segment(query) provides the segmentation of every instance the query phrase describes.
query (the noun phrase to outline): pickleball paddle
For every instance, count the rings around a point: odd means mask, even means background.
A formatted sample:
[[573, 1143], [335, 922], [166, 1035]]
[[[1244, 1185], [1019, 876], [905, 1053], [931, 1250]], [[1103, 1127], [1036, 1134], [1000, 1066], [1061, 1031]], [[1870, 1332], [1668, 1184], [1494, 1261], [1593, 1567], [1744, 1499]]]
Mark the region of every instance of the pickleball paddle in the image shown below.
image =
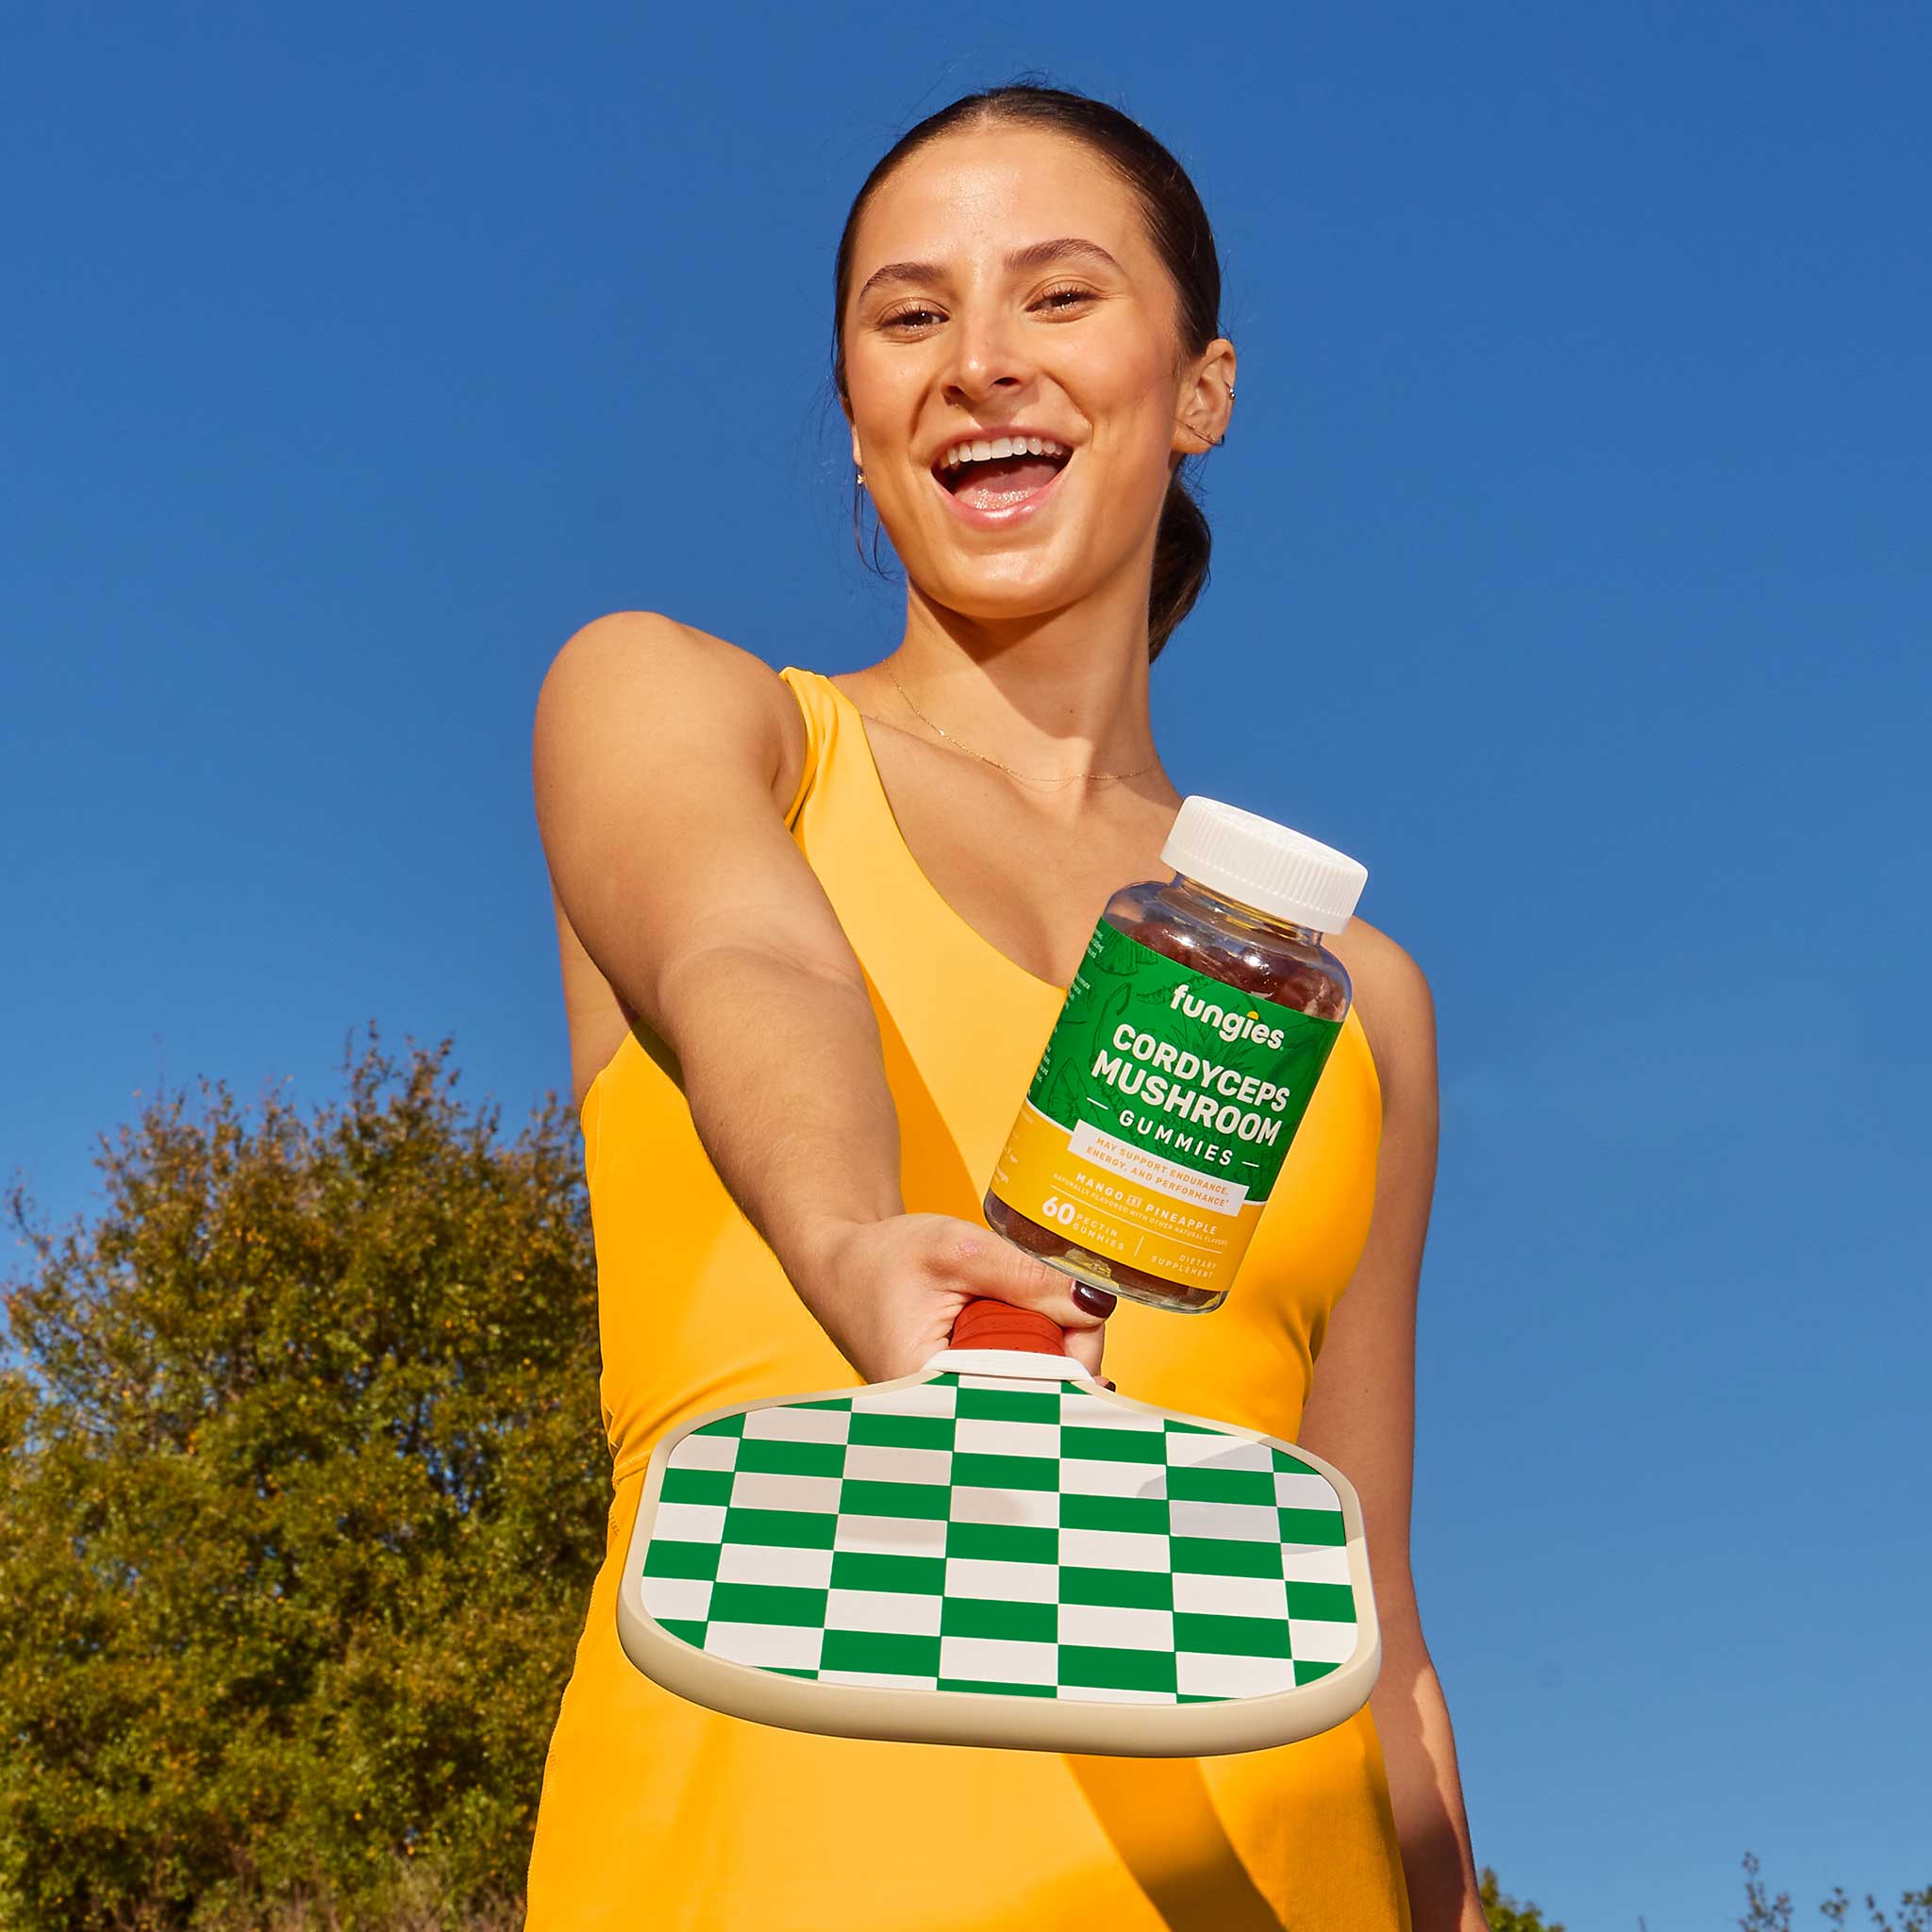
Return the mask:
[[1290, 1743], [1342, 1723], [1368, 1699], [1381, 1657], [1359, 1504], [1345, 1476], [1309, 1452], [1259, 1433], [1160, 1409], [1106, 1390], [1065, 1350], [1061, 1329], [1044, 1315], [983, 1298], [963, 1307], [945, 1348], [914, 1374], [868, 1387], [710, 1410], [658, 1441], [649, 1461], [618, 1598], [619, 1639], [635, 1666], [664, 1688], [722, 1712], [794, 1729], [867, 1738], [1140, 1756], [1204, 1756]]

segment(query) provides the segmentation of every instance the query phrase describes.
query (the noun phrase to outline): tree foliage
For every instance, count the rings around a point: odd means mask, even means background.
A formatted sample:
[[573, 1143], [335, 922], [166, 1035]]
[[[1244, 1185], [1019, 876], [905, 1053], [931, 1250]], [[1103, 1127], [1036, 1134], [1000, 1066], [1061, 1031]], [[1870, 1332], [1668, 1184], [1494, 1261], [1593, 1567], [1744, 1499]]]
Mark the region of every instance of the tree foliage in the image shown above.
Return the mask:
[[1498, 1876], [1492, 1868], [1484, 1865], [1479, 1874], [1479, 1896], [1491, 1932], [1565, 1932], [1560, 1922], [1545, 1921], [1537, 1906], [1529, 1903], [1520, 1904], [1500, 1891]]
[[0, 1378], [0, 1591], [8, 1635], [0, 1668], [0, 1923], [13, 1929], [247, 1924], [318, 1897], [334, 1925], [382, 1924], [401, 1890], [462, 1910], [521, 1890], [543, 1754], [603, 1542], [610, 1468], [598, 1424], [595, 1276], [575, 1125], [554, 1094], [512, 1144], [499, 1140], [493, 1106], [472, 1117], [454, 1100], [448, 1040], [399, 1068], [379, 1052], [373, 1024], [359, 1061], [345, 1052], [347, 1099], [305, 1120], [272, 1091], [255, 1120], [205, 1080], [201, 1118], [159, 1097], [97, 1158], [109, 1205], [92, 1224], [44, 1233], [17, 1181], [7, 1205], [31, 1264], [6, 1291], [9, 1349]]
[[[1743, 1857], [1747, 1907], [1746, 1915], [1737, 1921], [1741, 1932], [1790, 1932], [1792, 1906], [1789, 1893], [1770, 1894], [1759, 1878], [1759, 1860], [1749, 1851]], [[1932, 1932], [1932, 1885], [1922, 1890], [1906, 1891], [1900, 1898], [1900, 1920], [1893, 1922], [1873, 1893], [1865, 1893], [1864, 1902], [1874, 1932]], [[1847, 1924], [1851, 1903], [1841, 1887], [1835, 1887], [1830, 1897], [1819, 1905], [1819, 1912], [1828, 1924], [1841, 1928]]]

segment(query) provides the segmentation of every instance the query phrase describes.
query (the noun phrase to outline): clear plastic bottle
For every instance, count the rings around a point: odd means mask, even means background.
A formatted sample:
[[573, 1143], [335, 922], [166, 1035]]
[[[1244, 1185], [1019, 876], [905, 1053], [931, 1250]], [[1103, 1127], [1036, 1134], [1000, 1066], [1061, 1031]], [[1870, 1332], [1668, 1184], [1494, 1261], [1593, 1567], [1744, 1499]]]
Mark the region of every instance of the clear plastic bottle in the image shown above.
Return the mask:
[[990, 1227], [1062, 1272], [1121, 1296], [1180, 1312], [1208, 1312], [1224, 1301], [1353, 999], [1348, 973], [1323, 941], [1346, 928], [1368, 875], [1360, 862], [1290, 828], [1220, 802], [1193, 795], [1185, 800], [1160, 856], [1174, 876], [1125, 886], [1106, 906], [997, 1164], [983, 1205]]

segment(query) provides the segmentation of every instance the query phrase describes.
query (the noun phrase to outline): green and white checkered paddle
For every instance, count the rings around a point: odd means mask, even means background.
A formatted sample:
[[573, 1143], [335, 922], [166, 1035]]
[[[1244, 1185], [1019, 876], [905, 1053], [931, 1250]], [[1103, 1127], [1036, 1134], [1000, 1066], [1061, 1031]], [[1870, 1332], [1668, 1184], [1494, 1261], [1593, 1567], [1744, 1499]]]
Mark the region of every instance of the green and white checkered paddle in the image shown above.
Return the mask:
[[796, 1729], [870, 1738], [1144, 1756], [1207, 1756], [1293, 1742], [1341, 1723], [1368, 1699], [1381, 1658], [1358, 1499], [1341, 1474], [1303, 1449], [1251, 1431], [1162, 1410], [1107, 1391], [1063, 1349], [1061, 1331], [1044, 1315], [976, 1299], [958, 1318], [951, 1343], [916, 1374], [861, 1389], [711, 1411], [658, 1441], [649, 1462], [618, 1599], [619, 1638], [634, 1665], [663, 1687], [722, 1712]]

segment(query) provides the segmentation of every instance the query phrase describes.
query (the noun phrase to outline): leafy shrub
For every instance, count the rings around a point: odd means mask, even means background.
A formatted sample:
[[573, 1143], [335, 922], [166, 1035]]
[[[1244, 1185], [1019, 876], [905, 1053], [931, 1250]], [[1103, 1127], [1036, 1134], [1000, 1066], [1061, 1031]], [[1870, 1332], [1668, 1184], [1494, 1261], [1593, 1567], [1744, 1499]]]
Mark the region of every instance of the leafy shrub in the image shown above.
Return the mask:
[[1561, 1923], [1543, 1919], [1538, 1907], [1531, 1903], [1520, 1904], [1500, 1891], [1498, 1876], [1492, 1868], [1484, 1865], [1479, 1874], [1479, 1896], [1491, 1932], [1566, 1932]]
[[594, 1271], [575, 1124], [553, 1094], [512, 1145], [498, 1141], [493, 1106], [471, 1119], [453, 1098], [447, 1040], [400, 1071], [377, 1049], [374, 1024], [359, 1062], [344, 1053], [348, 1099], [305, 1121], [273, 1092], [251, 1123], [219, 1084], [198, 1121], [159, 1098], [99, 1157], [108, 1208], [57, 1238], [38, 1229], [17, 1181], [7, 1205], [34, 1265], [6, 1291], [9, 1356], [0, 1370], [0, 1595], [8, 1639], [0, 1661], [0, 1922], [11, 1928], [198, 1928], [287, 1918], [349, 1927], [502, 1907], [521, 1890], [543, 1753], [603, 1544], [610, 1467], [598, 1424]]

